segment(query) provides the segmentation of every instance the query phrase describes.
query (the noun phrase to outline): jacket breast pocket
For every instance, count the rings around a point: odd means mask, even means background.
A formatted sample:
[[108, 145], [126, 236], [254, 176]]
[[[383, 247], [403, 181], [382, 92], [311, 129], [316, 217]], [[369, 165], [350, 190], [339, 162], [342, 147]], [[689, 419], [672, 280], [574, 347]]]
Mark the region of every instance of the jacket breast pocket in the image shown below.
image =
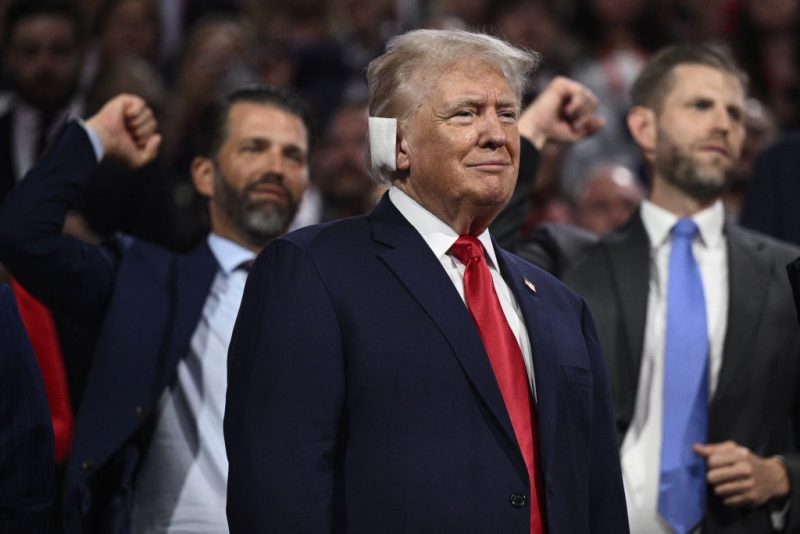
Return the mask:
[[567, 364], [561, 364], [561, 378], [568, 383], [588, 388], [592, 388], [592, 377], [591, 370], [587, 368], [575, 366]]

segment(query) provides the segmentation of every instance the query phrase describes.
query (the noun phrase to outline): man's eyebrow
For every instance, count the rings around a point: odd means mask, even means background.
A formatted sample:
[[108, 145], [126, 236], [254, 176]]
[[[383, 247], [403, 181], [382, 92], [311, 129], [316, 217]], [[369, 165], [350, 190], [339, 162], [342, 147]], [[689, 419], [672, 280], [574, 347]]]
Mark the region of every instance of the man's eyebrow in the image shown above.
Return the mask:
[[[444, 103], [441, 109], [450, 110], [466, 107], [478, 107], [486, 105], [489, 99], [484, 96], [471, 96], [463, 97], [453, 101]], [[513, 99], [504, 99], [497, 99], [496, 107], [501, 108], [518, 108], [517, 102]]]

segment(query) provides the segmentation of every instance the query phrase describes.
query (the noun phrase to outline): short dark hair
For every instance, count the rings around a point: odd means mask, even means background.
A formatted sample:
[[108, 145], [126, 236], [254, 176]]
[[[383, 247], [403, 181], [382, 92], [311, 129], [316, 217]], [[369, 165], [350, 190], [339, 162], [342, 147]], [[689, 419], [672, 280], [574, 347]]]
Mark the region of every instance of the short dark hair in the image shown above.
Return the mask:
[[226, 131], [230, 110], [234, 105], [242, 102], [274, 107], [283, 110], [300, 118], [306, 128], [308, 145], [310, 151], [313, 139], [313, 120], [307, 105], [297, 96], [282, 88], [264, 85], [249, 85], [227, 93], [210, 104], [202, 113], [197, 134], [197, 149], [198, 155], [209, 158], [215, 158], [227, 135]]
[[74, 2], [67, 0], [15, 0], [8, 8], [5, 18], [3, 45], [7, 48], [14, 29], [23, 21], [30, 18], [41, 16], [54, 16], [63, 18], [68, 20], [74, 29], [77, 44], [85, 44], [87, 37], [87, 30], [82, 11]]
[[680, 65], [701, 65], [727, 72], [737, 77], [746, 93], [748, 82], [747, 75], [739, 67], [728, 50], [720, 46], [711, 44], [679, 44], [666, 47], [657, 52], [646, 64], [636, 79], [631, 90], [631, 102], [633, 106], [642, 106], [659, 111], [667, 95], [672, 90], [674, 82], [673, 75], [674, 68]]

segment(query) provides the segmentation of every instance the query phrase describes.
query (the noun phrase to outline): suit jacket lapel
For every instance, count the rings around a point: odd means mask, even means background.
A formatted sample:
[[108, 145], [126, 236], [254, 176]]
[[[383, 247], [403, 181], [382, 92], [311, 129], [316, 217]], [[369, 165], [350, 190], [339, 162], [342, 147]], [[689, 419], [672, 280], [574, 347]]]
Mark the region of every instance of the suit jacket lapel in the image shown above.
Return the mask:
[[204, 242], [187, 255], [177, 257], [171, 274], [174, 294], [174, 305], [171, 328], [167, 330], [169, 334], [169, 346], [162, 360], [164, 366], [158, 375], [164, 381], [156, 385], [156, 390], [160, 392], [172, 378], [180, 358], [186, 356], [191, 336], [196, 328], [212, 283], [218, 268], [218, 264], [205, 239]]
[[[768, 259], [758, 253], [758, 243], [755, 243], [737, 227], [727, 223], [725, 228], [728, 248], [729, 288], [729, 306], [727, 327], [723, 351], [723, 359], [718, 380], [716, 392], [712, 400], [710, 409], [713, 414], [716, 399], [724, 396], [729, 389], [735, 387], [736, 377], [751, 356], [754, 336], [761, 323], [763, 309], [766, 303], [767, 292], [763, 290], [770, 282], [771, 273]], [[736, 305], [745, 301], [748, 305]], [[711, 420], [715, 419], [712, 414]]]
[[[647, 298], [649, 290], [650, 256], [650, 241], [638, 212], [629, 223], [607, 241], [607, 249], [616, 287], [619, 296], [620, 318], [625, 334], [626, 346], [628, 354], [627, 361], [633, 372], [629, 374], [634, 380], [638, 380], [645, 331], [647, 307]], [[636, 391], [637, 382], [626, 385], [631, 391]]]
[[[495, 242], [495, 247], [504, 279], [511, 289], [523, 315], [531, 346], [536, 389], [536, 399], [537, 433], [539, 437], [540, 459], [544, 473], [550, 472], [551, 459], [555, 457], [554, 450], [556, 446], [557, 396], [557, 389], [559, 370], [558, 346], [555, 342], [551, 326], [553, 321], [543, 307], [543, 299], [534, 295], [525, 283], [526, 277], [511, 258], [511, 254], [499, 248]], [[537, 280], [529, 280], [535, 285]]]
[[450, 345], [465, 374], [500, 425], [517, 454], [519, 467], [526, 474], [524, 462], [516, 442], [511, 424], [488, 358], [476, 327], [467, 309], [441, 265], [421, 236], [388, 200], [388, 195], [384, 197], [371, 215], [373, 238], [378, 242], [388, 246], [379, 256], [438, 327]]

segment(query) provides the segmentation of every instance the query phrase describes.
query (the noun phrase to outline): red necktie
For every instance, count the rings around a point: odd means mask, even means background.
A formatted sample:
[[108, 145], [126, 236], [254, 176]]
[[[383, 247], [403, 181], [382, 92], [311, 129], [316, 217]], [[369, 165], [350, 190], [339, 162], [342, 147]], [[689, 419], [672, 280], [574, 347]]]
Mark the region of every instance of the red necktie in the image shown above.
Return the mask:
[[476, 237], [467, 235], [459, 237], [449, 251], [465, 265], [464, 286], [466, 304], [475, 322], [487, 353], [508, 413], [519, 446], [528, 470], [531, 492], [531, 534], [542, 534], [544, 530], [540, 507], [539, 479], [536, 458], [536, 440], [535, 417], [532, 409], [531, 394], [526, 368], [518, 342], [509, 325], [496, 294], [490, 271], [486, 263], [482, 246]]

